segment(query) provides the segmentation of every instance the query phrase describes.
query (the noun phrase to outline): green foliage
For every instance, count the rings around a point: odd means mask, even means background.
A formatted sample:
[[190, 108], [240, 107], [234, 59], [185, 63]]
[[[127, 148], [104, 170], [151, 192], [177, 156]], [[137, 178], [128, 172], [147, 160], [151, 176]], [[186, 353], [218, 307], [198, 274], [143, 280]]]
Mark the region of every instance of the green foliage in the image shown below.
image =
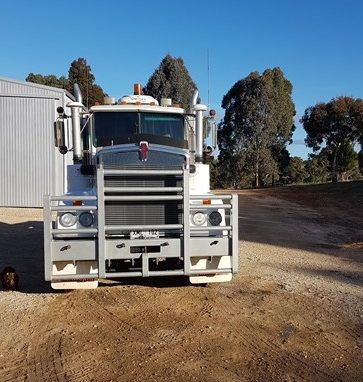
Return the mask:
[[288, 166], [287, 167], [287, 175], [289, 183], [302, 183], [306, 180], [307, 176], [307, 172], [305, 167], [305, 163], [303, 159], [299, 157], [292, 157]]
[[339, 153], [338, 162], [339, 169], [338, 171], [341, 176], [341, 180], [351, 180], [358, 179], [360, 176], [359, 163], [358, 158], [358, 154], [354, 150], [353, 145], [348, 143], [343, 146]]
[[264, 186], [273, 184], [285, 169], [289, 161], [286, 146], [290, 140], [294, 129], [293, 120], [295, 109], [291, 96], [292, 90], [292, 85], [284, 76], [280, 68], [266, 69], [261, 75], [256, 72], [252, 72], [245, 78], [235, 83], [222, 100], [222, 106], [225, 110], [225, 115], [219, 127], [220, 148], [219, 166], [228, 170], [229, 175], [224, 178], [224, 186], [229, 187]]
[[307, 175], [306, 182], [311, 183], [323, 183], [328, 181], [330, 175], [329, 168], [329, 161], [325, 152], [323, 151], [317, 155], [318, 154], [310, 154], [308, 159], [305, 163], [305, 167]]
[[189, 104], [196, 86], [188, 72], [181, 57], [175, 58], [168, 54], [167, 54], [161, 62], [159, 66], [151, 76], [143, 90], [144, 94], [152, 96], [160, 101], [163, 98], [170, 98], [175, 102], [179, 102], [184, 109], [188, 109]]
[[26, 81], [44, 85], [66, 89], [73, 94], [73, 89], [74, 83], [78, 83], [82, 93], [85, 106], [92, 106], [97, 102], [103, 102], [104, 93], [101, 87], [94, 83], [95, 79], [90, 67], [84, 58], [79, 58], [73, 61], [69, 69], [68, 78], [64, 76], [58, 77], [54, 75], [44, 75], [31, 73], [27, 76]]
[[[341, 180], [343, 181], [347, 180], [356, 179], [359, 177], [359, 171], [358, 154], [354, 150], [352, 143], [344, 143], [340, 148], [337, 153], [336, 160], [336, 166], [337, 180]], [[329, 164], [328, 168], [331, 175], [330, 177], [333, 177], [334, 171], [332, 164], [334, 161], [335, 154], [335, 150], [331, 147], [327, 147], [321, 150], [326, 156], [328, 160]]]
[[360, 150], [358, 154], [358, 159], [360, 174], [363, 175], [363, 136], [360, 140]]
[[361, 176], [363, 176], [363, 150], [361, 150], [358, 154], [358, 166]]
[[307, 134], [306, 142], [308, 146], [313, 148], [314, 151], [319, 151], [324, 145], [327, 152], [332, 174], [332, 180], [335, 181], [342, 177], [342, 174], [345, 170], [344, 160], [343, 156], [349, 154], [348, 146], [354, 144], [363, 137], [363, 100], [350, 97], [339, 97], [333, 99], [327, 103], [319, 103], [306, 109], [301, 121]]
[[206, 157], [204, 162], [205, 164], [209, 164], [210, 168], [210, 185], [211, 189], [214, 189], [220, 187], [218, 165], [218, 163], [214, 156], [209, 156], [207, 157]]
[[40, 74], [29, 73], [27, 77], [26, 76], [26, 81], [43, 85], [60, 88], [66, 89], [68, 86], [68, 79], [63, 76], [59, 77], [58, 77], [54, 75], [46, 75], [44, 76]]
[[[272, 156], [278, 167], [278, 180], [277, 178], [279, 184], [284, 184], [288, 183], [288, 168], [290, 161], [290, 155], [287, 149], [284, 146], [282, 149], [278, 146], [274, 146], [270, 149], [272, 150]], [[275, 184], [275, 180], [272, 184], [273, 185]]]
[[79, 58], [71, 63], [68, 74], [69, 81], [68, 86], [68, 91], [73, 92], [74, 83], [78, 83], [82, 93], [85, 106], [89, 107], [94, 105], [99, 102], [99, 104], [103, 102], [104, 93], [102, 89], [99, 85], [95, 84], [95, 78], [92, 73], [91, 68], [87, 63], [86, 59], [82, 58]]

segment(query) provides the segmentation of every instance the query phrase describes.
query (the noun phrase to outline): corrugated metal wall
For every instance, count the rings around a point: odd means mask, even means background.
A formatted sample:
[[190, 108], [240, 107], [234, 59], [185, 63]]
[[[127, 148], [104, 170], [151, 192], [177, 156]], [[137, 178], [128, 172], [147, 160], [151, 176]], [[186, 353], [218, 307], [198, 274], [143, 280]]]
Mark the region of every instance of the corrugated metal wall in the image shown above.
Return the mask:
[[61, 89], [59, 89], [41, 85], [27, 82], [14, 80], [0, 77], [0, 94], [14, 95], [31, 96], [37, 97], [58, 98], [65, 92]]
[[56, 117], [56, 108], [70, 100], [63, 90], [34, 85], [0, 78], [0, 206], [42, 207], [43, 194], [62, 194], [64, 189], [62, 171], [65, 158], [54, 148], [53, 123]]

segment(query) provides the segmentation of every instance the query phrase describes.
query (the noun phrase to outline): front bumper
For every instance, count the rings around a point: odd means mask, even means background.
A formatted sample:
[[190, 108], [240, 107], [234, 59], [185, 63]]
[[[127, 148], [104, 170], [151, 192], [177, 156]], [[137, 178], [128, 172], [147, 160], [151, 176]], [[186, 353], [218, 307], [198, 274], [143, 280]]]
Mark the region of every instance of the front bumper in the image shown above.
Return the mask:
[[[182, 198], [184, 218], [182, 224], [166, 225], [158, 227], [146, 226], [107, 226], [104, 222], [104, 207], [107, 196], [101, 191], [105, 188], [101, 181], [108, 170], [98, 169], [98, 196], [63, 196], [55, 197], [45, 196], [44, 201], [44, 251], [45, 277], [46, 281], [81, 280], [120, 277], [140, 277], [182, 275], [191, 277], [197, 276], [238, 273], [238, 195], [189, 195], [188, 172], [184, 169], [178, 176], [183, 177], [183, 191]], [[55, 228], [51, 217], [53, 211], [62, 211], [84, 209], [84, 206], [60, 206], [58, 202], [71, 200], [90, 201], [97, 203], [92, 209], [98, 214], [98, 228], [60, 230]], [[202, 202], [205, 197], [219, 204], [213, 204], [208, 208], [217, 208], [225, 211], [225, 221], [223, 226], [204, 226], [198, 227], [190, 225], [190, 212], [202, 208], [207, 208]], [[132, 230], [163, 229], [168, 232], [179, 230], [179, 237], [165, 237], [145, 239], [133, 239], [116, 237], [114, 231]], [[115, 261], [137, 263], [136, 267], [120, 271], [111, 271], [108, 265]], [[155, 262], [167, 258], [173, 265], [168, 268], [162, 267], [155, 267]], [[125, 196], [116, 196], [115, 198], [125, 200]], [[171, 197], [167, 195], [159, 195], [160, 198]], [[132, 200], [133, 196], [127, 196], [128, 200]]]

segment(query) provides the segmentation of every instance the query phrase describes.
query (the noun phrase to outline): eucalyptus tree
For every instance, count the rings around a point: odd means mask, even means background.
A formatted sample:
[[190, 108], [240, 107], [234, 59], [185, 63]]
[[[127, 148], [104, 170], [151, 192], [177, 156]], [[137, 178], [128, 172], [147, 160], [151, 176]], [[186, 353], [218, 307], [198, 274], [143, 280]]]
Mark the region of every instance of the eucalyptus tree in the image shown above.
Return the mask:
[[292, 85], [285, 77], [280, 68], [266, 69], [262, 74], [253, 71], [246, 77], [236, 82], [224, 97], [222, 101], [222, 106], [225, 110], [225, 115], [219, 127], [220, 147], [219, 165], [233, 172], [226, 180], [226, 186], [242, 187], [248, 184], [258, 187], [268, 184], [272, 184], [281, 171], [280, 162], [286, 153], [286, 145], [290, 142], [294, 128], [293, 118], [295, 114], [295, 108], [291, 97]]
[[83, 96], [83, 101], [86, 107], [90, 107], [98, 103], [102, 103], [104, 95], [103, 89], [95, 83], [95, 77], [92, 72], [91, 67], [87, 63], [86, 58], [78, 58], [71, 63], [68, 73], [68, 91], [73, 92], [74, 83], [78, 83]]
[[188, 109], [189, 104], [196, 86], [189, 73], [181, 57], [176, 58], [171, 56], [170, 54], [167, 54], [152, 74], [143, 90], [145, 94], [150, 95], [160, 101], [161, 98], [170, 98], [174, 101], [180, 103], [183, 108]]
[[333, 181], [337, 181], [340, 173], [344, 170], [343, 162], [344, 163], [350, 160], [343, 157], [352, 155], [349, 145], [353, 145], [363, 140], [363, 99], [342, 96], [333, 99], [327, 103], [319, 103], [306, 109], [301, 121], [307, 134], [306, 142], [309, 147], [312, 147], [315, 152], [325, 149], [330, 153], [329, 158]]

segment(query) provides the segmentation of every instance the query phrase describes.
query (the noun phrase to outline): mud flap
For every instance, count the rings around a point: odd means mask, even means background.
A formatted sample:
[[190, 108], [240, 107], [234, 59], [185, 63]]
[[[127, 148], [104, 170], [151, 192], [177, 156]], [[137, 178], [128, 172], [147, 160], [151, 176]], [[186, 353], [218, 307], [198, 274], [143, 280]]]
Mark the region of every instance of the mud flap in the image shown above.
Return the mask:
[[232, 273], [227, 273], [223, 274], [218, 274], [194, 276], [189, 276], [189, 280], [191, 284], [202, 284], [211, 283], [224, 282], [228, 282], [232, 280]]
[[98, 287], [98, 280], [94, 280], [92, 281], [69, 281], [51, 282], [51, 285], [52, 289], [59, 290], [64, 290], [85, 289], [94, 289]]
[[[98, 275], [97, 262], [93, 261], [78, 261], [74, 264], [73, 262], [62, 261], [53, 263], [53, 275], [54, 281], [51, 282], [52, 289], [59, 290], [86, 289], [93, 289], [97, 288], [98, 284], [98, 278], [94, 279], [93, 275]], [[56, 281], [57, 276], [63, 276], [65, 275], [69, 276], [69, 279]], [[72, 275], [85, 275], [85, 279], [72, 279]], [[90, 277], [86, 278], [88, 274]]]

